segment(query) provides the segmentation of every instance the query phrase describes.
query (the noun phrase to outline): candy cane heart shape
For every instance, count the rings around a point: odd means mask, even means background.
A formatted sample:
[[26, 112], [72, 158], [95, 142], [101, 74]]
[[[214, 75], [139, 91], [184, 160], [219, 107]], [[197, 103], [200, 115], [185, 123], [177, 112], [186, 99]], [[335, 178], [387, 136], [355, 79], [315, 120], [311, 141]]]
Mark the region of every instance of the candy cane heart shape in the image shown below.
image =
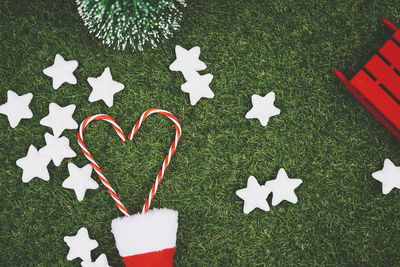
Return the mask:
[[[87, 117], [81, 124], [77, 136], [78, 143], [84, 155], [89, 161], [92, 167], [93, 167], [102, 183], [107, 188], [107, 192], [109, 193], [120, 210], [126, 217], [130, 215], [110, 183], [104, 175], [98, 164], [88, 150], [83, 140], [83, 134], [88, 124], [93, 121], [103, 120], [110, 123], [120, 138], [121, 142], [125, 142], [126, 138], [122, 130], [115, 120], [115, 119], [108, 115], [104, 114], [98, 114]], [[165, 110], [156, 108], [152, 108], [144, 112], [134, 125], [131, 132], [128, 136], [128, 140], [133, 140], [145, 119], [152, 114], [158, 113], [167, 117], [173, 122], [176, 130], [175, 137], [159, 171], [155, 181], [146, 200], [142, 210], [142, 215], [148, 212], [150, 205], [159, 186], [162, 180], [166, 170], [177, 147], [182, 132], [180, 124], [177, 118], [171, 113]]]
[[118, 196], [106, 178], [98, 165], [86, 147], [83, 140], [83, 134], [87, 125], [92, 121], [103, 120], [111, 124], [122, 142], [126, 142], [126, 137], [114, 118], [104, 114], [90, 116], [84, 120], [81, 124], [77, 135], [78, 141], [83, 153], [95, 170], [102, 182], [120, 210], [126, 216], [113, 219], [111, 225], [111, 232], [113, 233], [119, 253], [126, 267], [142, 267], [147, 266], [168, 267], [172, 267], [176, 242], [176, 236], [178, 225], [178, 212], [167, 208], [149, 210], [150, 205], [174, 153], [180, 139], [182, 130], [178, 120], [174, 115], [167, 111], [161, 109], [153, 108], [144, 112], [133, 127], [131, 132], [128, 136], [128, 140], [133, 140], [145, 119], [152, 114], [158, 113], [169, 118], [174, 124], [176, 131], [175, 137], [159, 171], [155, 182], [152, 187], [146, 200], [141, 213], [130, 215], [127, 210], [121, 202]]

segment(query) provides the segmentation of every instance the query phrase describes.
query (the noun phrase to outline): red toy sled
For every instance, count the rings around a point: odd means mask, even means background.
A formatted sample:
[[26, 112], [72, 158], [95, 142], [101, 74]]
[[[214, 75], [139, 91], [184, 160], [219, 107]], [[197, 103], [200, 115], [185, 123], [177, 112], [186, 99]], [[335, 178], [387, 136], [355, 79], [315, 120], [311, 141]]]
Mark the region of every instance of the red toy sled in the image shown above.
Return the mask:
[[381, 20], [389, 30], [395, 32], [392, 36], [379, 50], [350, 81], [338, 70], [336, 68], [334, 72], [339, 79], [364, 107], [368, 110], [396, 137], [400, 140], [400, 28], [398, 28], [388, 20], [383, 18]]

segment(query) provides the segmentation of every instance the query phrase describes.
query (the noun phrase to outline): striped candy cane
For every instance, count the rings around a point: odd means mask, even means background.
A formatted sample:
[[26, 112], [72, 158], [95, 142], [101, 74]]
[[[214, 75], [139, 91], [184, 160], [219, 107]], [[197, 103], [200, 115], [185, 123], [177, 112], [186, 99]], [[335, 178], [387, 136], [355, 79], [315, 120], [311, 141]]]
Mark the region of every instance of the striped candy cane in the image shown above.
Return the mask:
[[89, 161], [92, 167], [93, 167], [102, 183], [107, 189], [107, 191], [111, 196], [120, 210], [126, 216], [130, 216], [127, 210], [120, 200], [120, 199], [113, 188], [109, 182], [105, 177], [102, 171], [97, 163], [86, 147], [83, 141], [83, 134], [87, 125], [93, 121], [103, 120], [109, 122], [115, 130], [120, 138], [121, 142], [125, 142], [126, 138], [122, 130], [113, 118], [108, 115], [104, 114], [99, 114], [87, 117], [81, 124], [79, 130], [77, 134], [78, 143], [84, 155]]
[[128, 136], [128, 140], [133, 140], [133, 137], [137, 134], [138, 130], [146, 118], [151, 114], [158, 113], [167, 117], [173, 122], [176, 130], [175, 139], [172, 143], [168, 153], [164, 160], [161, 168], [159, 171], [154, 184], [153, 185], [142, 209], [142, 213], [147, 213], [148, 210], [156, 192], [158, 187], [162, 180], [165, 172], [172, 157], [175, 151], [181, 136], [181, 127], [179, 122], [177, 118], [171, 113], [167, 111], [160, 109], [156, 108], [152, 108], [144, 112], [134, 126], [131, 132]]
[[[119, 136], [122, 142], [126, 141], [125, 135], [119, 126], [113, 118], [104, 114], [99, 114], [97, 115], [90, 116], [81, 123], [77, 136], [78, 143], [82, 151], [98, 175], [99, 178], [113, 199], [120, 210], [126, 216], [130, 216], [127, 210], [120, 200], [120, 199], [102, 172], [100, 168], [86, 147], [83, 141], [83, 133], [86, 127], [91, 121], [104, 120], [110, 123]], [[173, 142], [158, 174], [156, 180], [142, 209], [142, 213], [146, 213], [148, 210], [160, 183], [171, 159], [175, 151], [181, 136], [181, 127], [177, 118], [169, 112], [161, 109], [153, 108], [144, 112], [133, 128], [131, 133], [128, 136], [129, 140], [132, 140], [145, 119], [150, 115], [154, 113], [158, 113], [167, 117], [174, 122], [176, 130], [175, 140]]]

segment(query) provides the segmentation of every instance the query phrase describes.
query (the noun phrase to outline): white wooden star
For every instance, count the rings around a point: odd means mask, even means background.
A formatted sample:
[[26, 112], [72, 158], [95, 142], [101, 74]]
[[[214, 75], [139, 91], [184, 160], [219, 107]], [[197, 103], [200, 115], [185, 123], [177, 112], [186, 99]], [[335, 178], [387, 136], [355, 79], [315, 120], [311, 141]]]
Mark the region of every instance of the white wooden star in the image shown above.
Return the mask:
[[113, 96], [118, 92], [124, 89], [124, 84], [120, 83], [113, 80], [111, 75], [110, 68], [106, 67], [102, 75], [96, 78], [90, 77], [87, 80], [93, 89], [88, 99], [91, 103], [102, 99], [109, 108], [113, 105]]
[[94, 248], [98, 247], [98, 242], [95, 240], [90, 239], [88, 233], [87, 229], [85, 227], [81, 227], [75, 236], [66, 236], [64, 237], [64, 241], [66, 242], [69, 247], [69, 252], [66, 259], [70, 261], [78, 257], [85, 261], [87, 261], [91, 262], [91, 250], [96, 249]]
[[33, 114], [29, 107], [29, 105], [33, 97], [33, 93], [28, 93], [20, 96], [14, 92], [8, 89], [7, 94], [7, 102], [0, 106], [0, 113], [5, 114], [8, 118], [9, 123], [12, 128], [15, 128], [19, 123], [21, 119], [29, 119], [33, 117]]
[[69, 143], [69, 139], [65, 137], [56, 137], [46, 132], [45, 136], [46, 146], [45, 146], [39, 150], [40, 154], [49, 156], [52, 160], [55, 166], [60, 166], [61, 163], [64, 158], [71, 158], [76, 156], [76, 153], [70, 148]]
[[17, 166], [23, 169], [22, 180], [25, 184], [33, 179], [33, 178], [37, 177], [45, 181], [49, 181], [50, 177], [49, 178], [49, 173], [47, 167], [52, 158], [40, 154], [33, 144], [29, 146], [28, 152], [26, 156], [17, 160], [16, 163]]
[[286, 172], [282, 167], [278, 172], [276, 179], [265, 182], [265, 186], [271, 189], [273, 194], [272, 201], [272, 205], [274, 206], [278, 205], [281, 201], [286, 200], [294, 204], [296, 204], [298, 200], [296, 194], [295, 196], [294, 190], [302, 183], [302, 179], [292, 179], [288, 177]]
[[55, 103], [49, 103], [49, 114], [45, 117], [41, 119], [40, 124], [52, 128], [55, 137], [59, 137], [65, 129], [74, 129], [78, 128], [78, 124], [72, 117], [75, 110], [76, 106], [73, 104], [63, 107], [61, 107]]
[[53, 65], [49, 67], [44, 69], [43, 72], [46, 75], [53, 78], [53, 88], [56, 90], [65, 82], [72, 84], [76, 84], [78, 82], [73, 74], [74, 70], [78, 67], [78, 63], [76, 60], [66, 61], [64, 59], [61, 55], [57, 54], [56, 54], [55, 58], [54, 63]]
[[112, 267], [110, 266], [109, 266], [106, 254], [103, 253], [97, 258], [95, 262], [82, 261], [81, 264], [82, 267]]
[[82, 201], [84, 199], [85, 193], [87, 189], [96, 189], [100, 186], [91, 178], [92, 170], [92, 166], [89, 164], [81, 168], [77, 167], [74, 163], [68, 163], [69, 178], [65, 179], [62, 185], [65, 188], [74, 190], [78, 201]]
[[206, 69], [206, 64], [199, 59], [200, 51], [200, 47], [196, 46], [188, 50], [178, 45], [175, 47], [176, 59], [169, 67], [171, 71], [181, 71], [185, 79], [188, 81], [197, 76], [197, 71]]
[[257, 207], [265, 211], [269, 211], [270, 209], [266, 199], [271, 192], [271, 189], [265, 186], [260, 186], [258, 182], [254, 176], [249, 176], [247, 183], [247, 187], [236, 191], [236, 195], [244, 200], [244, 204], [243, 213], [248, 214]]
[[383, 194], [387, 194], [394, 188], [400, 189], [400, 166], [396, 166], [390, 159], [385, 159], [383, 167], [383, 169], [372, 173], [372, 177], [382, 183], [382, 192]]
[[203, 75], [198, 75], [197, 78], [192, 79], [188, 81], [181, 85], [181, 90], [184, 92], [189, 93], [190, 102], [193, 107], [202, 97], [209, 98], [213, 98], [214, 94], [212, 90], [210, 89], [209, 85], [213, 79], [213, 75], [211, 74], [207, 74]]
[[275, 96], [275, 92], [271, 92], [266, 95], [262, 97], [256, 94], [252, 95], [252, 102], [253, 106], [251, 110], [246, 113], [245, 118], [250, 119], [257, 118], [260, 122], [262, 126], [266, 126], [268, 122], [270, 117], [280, 114], [280, 109], [279, 109], [274, 106]]

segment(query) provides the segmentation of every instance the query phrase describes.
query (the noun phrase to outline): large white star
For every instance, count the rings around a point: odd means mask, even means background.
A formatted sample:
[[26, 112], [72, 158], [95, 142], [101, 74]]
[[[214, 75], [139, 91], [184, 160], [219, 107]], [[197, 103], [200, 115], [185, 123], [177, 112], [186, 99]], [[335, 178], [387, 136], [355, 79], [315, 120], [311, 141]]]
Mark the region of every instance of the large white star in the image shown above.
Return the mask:
[[33, 97], [32, 93], [25, 94], [20, 96], [14, 92], [8, 89], [7, 94], [7, 102], [0, 106], [0, 113], [7, 116], [11, 127], [14, 128], [18, 125], [21, 119], [29, 119], [33, 117], [33, 114], [29, 107], [29, 105]]
[[78, 257], [85, 261], [87, 261], [91, 262], [91, 250], [96, 249], [94, 248], [98, 247], [98, 242], [95, 240], [90, 239], [88, 233], [87, 229], [85, 227], [81, 227], [75, 236], [66, 236], [65, 235], [64, 240], [70, 248], [66, 259], [70, 261]]
[[51, 160], [51, 158], [45, 155], [41, 155], [33, 145], [30, 145], [28, 152], [26, 156], [17, 160], [16, 163], [17, 166], [23, 169], [22, 182], [26, 183], [30, 181], [34, 178], [37, 177], [45, 181], [49, 181], [50, 178], [47, 166]]
[[97, 258], [95, 262], [82, 261], [81, 264], [82, 267], [112, 267], [110, 266], [109, 266], [108, 261], [106, 256], [107, 255], [103, 253]]
[[195, 105], [202, 97], [209, 98], [213, 98], [214, 94], [212, 90], [210, 89], [209, 85], [213, 79], [213, 75], [211, 74], [206, 74], [202, 76], [198, 75], [197, 74], [197, 78], [192, 79], [188, 81], [181, 85], [181, 90], [184, 92], [189, 93], [189, 96], [191, 105]]
[[77, 167], [74, 163], [68, 163], [69, 178], [65, 179], [62, 185], [65, 188], [74, 190], [78, 201], [82, 201], [84, 199], [85, 193], [87, 189], [96, 189], [100, 186], [91, 178], [92, 170], [92, 166], [89, 164], [81, 168]]
[[298, 201], [297, 197], [293, 191], [302, 183], [302, 179], [290, 179], [287, 175], [286, 171], [282, 167], [278, 172], [276, 179], [265, 182], [265, 186], [271, 189], [273, 196], [272, 201], [272, 205], [274, 206], [278, 205], [281, 201], [286, 200], [294, 204]]
[[78, 82], [73, 74], [74, 70], [78, 67], [78, 63], [76, 60], [66, 61], [64, 59], [61, 55], [57, 54], [56, 54], [55, 58], [54, 63], [53, 65], [49, 67], [44, 69], [43, 72], [46, 75], [53, 78], [53, 88], [56, 90], [65, 82], [72, 84], [76, 84]]
[[93, 89], [88, 99], [91, 103], [102, 99], [109, 108], [113, 105], [113, 96], [118, 92], [124, 89], [124, 84], [120, 83], [113, 80], [111, 75], [110, 68], [106, 67], [102, 75], [96, 78], [90, 77], [87, 80]]
[[178, 45], [175, 47], [176, 59], [169, 67], [171, 71], [181, 71], [184, 77], [187, 81], [191, 80], [193, 77], [198, 75], [197, 72], [198, 71], [206, 69], [206, 64], [199, 59], [200, 51], [200, 47], [196, 46], [188, 50], [185, 49]]
[[236, 191], [236, 195], [244, 200], [244, 204], [243, 213], [248, 214], [257, 207], [265, 211], [269, 211], [270, 209], [266, 199], [271, 192], [271, 189], [265, 186], [260, 186], [258, 182], [254, 176], [249, 176], [247, 183], [247, 187]]
[[45, 137], [46, 145], [38, 151], [43, 155], [46, 155], [50, 157], [55, 165], [56, 166], [60, 166], [61, 163], [64, 158], [71, 158], [76, 156], [76, 153], [70, 148], [69, 143], [69, 139], [65, 137], [56, 137], [48, 133], [46, 133], [44, 137]]
[[256, 94], [252, 95], [252, 102], [253, 106], [251, 110], [246, 113], [245, 118], [249, 119], [258, 118], [262, 126], [266, 126], [268, 122], [270, 117], [280, 114], [280, 109], [279, 109], [274, 106], [275, 96], [275, 92], [271, 92], [266, 95], [262, 97]]
[[383, 194], [387, 194], [394, 188], [400, 189], [400, 166], [395, 166], [393, 162], [389, 159], [385, 159], [383, 169], [372, 173], [372, 177], [382, 183], [382, 192]]
[[41, 119], [40, 124], [52, 128], [55, 137], [59, 137], [65, 129], [74, 129], [78, 128], [78, 124], [72, 117], [76, 107], [74, 104], [69, 105], [65, 107], [61, 107], [55, 103], [49, 103], [49, 114], [45, 117]]

